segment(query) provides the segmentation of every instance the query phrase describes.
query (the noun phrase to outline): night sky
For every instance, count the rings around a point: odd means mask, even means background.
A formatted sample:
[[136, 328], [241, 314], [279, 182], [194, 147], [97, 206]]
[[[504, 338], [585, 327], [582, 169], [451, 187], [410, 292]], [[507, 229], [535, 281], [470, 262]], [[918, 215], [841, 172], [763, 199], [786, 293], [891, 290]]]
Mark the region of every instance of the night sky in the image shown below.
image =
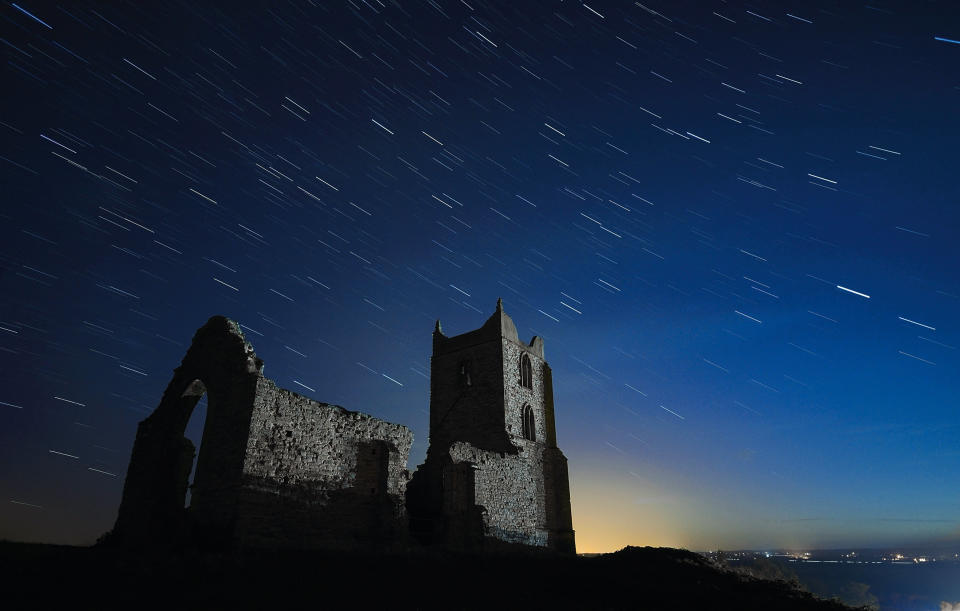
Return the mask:
[[[960, 332], [960, 225], [957, 141], [960, 128], [960, 7], [954, 1], [741, 3], [716, 1], [571, 2], [470, 0], [230, 2], [22, 2], [0, 8], [4, 60], [0, 164], [0, 538], [88, 545], [113, 525], [137, 423], [153, 410], [196, 329], [217, 313], [238, 321], [277, 384], [309, 397], [408, 425], [416, 437], [408, 468], [422, 462], [428, 441], [429, 363], [434, 320], [451, 336], [477, 328], [492, 314], [499, 296], [524, 340], [540, 334], [554, 374], [558, 443], [569, 459], [574, 528], [580, 552], [610, 551], [628, 544], [715, 548], [876, 546], [960, 538]], [[200, 403], [186, 432], [199, 446], [205, 403]]]

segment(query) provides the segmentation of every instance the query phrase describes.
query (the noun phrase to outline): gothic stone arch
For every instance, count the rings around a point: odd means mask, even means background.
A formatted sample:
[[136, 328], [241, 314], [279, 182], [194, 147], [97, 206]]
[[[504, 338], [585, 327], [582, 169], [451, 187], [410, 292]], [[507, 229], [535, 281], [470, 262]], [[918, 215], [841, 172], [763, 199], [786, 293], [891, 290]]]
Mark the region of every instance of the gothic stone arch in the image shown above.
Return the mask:
[[117, 520], [109, 538], [118, 543], [129, 545], [168, 544], [182, 541], [188, 533], [188, 511], [183, 506], [195, 451], [192, 442], [184, 437], [184, 431], [195, 406], [204, 393], [209, 393], [207, 415], [195, 477], [189, 516], [190, 523], [202, 523], [204, 532], [217, 533], [228, 539], [234, 521], [252, 413], [263, 364], [243, 336], [237, 323], [216, 315], [196, 332], [191, 345], [168, 385], [158, 407], [139, 424], [125, 483]]

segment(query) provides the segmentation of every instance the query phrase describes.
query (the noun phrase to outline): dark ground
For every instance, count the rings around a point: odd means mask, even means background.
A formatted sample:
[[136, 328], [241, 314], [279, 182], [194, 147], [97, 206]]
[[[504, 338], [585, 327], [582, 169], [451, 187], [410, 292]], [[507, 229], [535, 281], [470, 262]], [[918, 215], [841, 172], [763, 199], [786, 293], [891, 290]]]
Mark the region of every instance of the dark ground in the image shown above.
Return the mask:
[[57, 602], [84, 608], [152, 607], [174, 605], [178, 608], [272, 608], [314, 606], [321, 608], [476, 609], [680, 609], [849, 610], [839, 603], [819, 600], [782, 582], [751, 579], [718, 569], [701, 556], [681, 549], [628, 547], [616, 553], [593, 557], [571, 557], [499, 555], [473, 556], [445, 553], [362, 555], [295, 552], [250, 552], [230, 555], [190, 552], [151, 555], [126, 553], [111, 549], [0, 542], [0, 572], [6, 585], [3, 596], [5, 608], [51, 608]]

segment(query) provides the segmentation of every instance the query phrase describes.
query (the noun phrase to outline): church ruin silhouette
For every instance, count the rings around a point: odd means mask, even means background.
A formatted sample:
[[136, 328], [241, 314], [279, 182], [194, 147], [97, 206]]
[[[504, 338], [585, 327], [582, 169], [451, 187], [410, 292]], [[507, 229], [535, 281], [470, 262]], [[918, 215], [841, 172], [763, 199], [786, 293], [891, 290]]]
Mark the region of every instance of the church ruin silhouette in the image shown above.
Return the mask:
[[[337, 549], [408, 549], [422, 545], [472, 551], [531, 547], [575, 553], [566, 458], [557, 446], [551, 370], [544, 357], [543, 339], [535, 336], [527, 345], [518, 339], [516, 327], [498, 299], [495, 313], [478, 329], [452, 337], [443, 334], [438, 320], [433, 333], [430, 386], [430, 440], [425, 462], [411, 474], [406, 467], [413, 436], [407, 427], [316, 401], [281, 388], [263, 375], [263, 365], [235, 321], [215, 315], [197, 333], [153, 413], [139, 424], [116, 523], [103, 541], [132, 546], [195, 544], [208, 546]], [[183, 435], [192, 411], [203, 394], [209, 398], [200, 451]], [[197, 460], [189, 507], [183, 507], [195, 455]]]

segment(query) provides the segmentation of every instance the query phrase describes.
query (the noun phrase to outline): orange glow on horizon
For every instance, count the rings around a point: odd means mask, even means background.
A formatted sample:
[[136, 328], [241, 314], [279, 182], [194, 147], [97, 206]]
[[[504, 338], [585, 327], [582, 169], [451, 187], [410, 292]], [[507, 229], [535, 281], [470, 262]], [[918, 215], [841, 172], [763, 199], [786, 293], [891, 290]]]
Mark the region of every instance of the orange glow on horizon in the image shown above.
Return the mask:
[[683, 538], [677, 520], [672, 517], [677, 500], [658, 496], [654, 490], [650, 496], [640, 496], [634, 487], [623, 486], [626, 482], [606, 481], [602, 478], [586, 478], [571, 489], [572, 515], [578, 553], [602, 553], [613, 552], [628, 546], [683, 547]]

